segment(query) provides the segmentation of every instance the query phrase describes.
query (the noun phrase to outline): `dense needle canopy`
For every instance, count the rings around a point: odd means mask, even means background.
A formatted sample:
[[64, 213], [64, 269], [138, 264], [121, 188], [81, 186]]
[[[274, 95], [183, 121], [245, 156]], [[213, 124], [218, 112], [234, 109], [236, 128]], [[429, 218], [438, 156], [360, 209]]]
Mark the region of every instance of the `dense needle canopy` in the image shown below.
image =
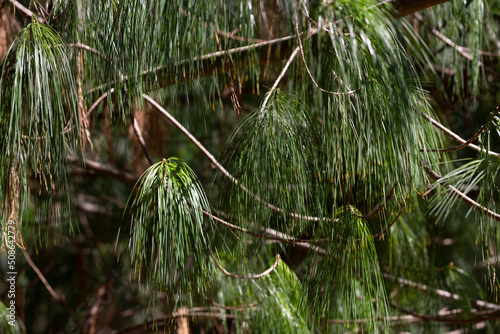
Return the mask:
[[446, 1], [348, 1], [193, 0], [115, 1], [56, 0], [52, 1], [11, 1], [0, 6], [0, 17], [9, 12], [11, 20], [0, 20], [0, 34], [16, 27], [11, 46], [0, 54], [0, 221], [3, 251], [15, 243], [18, 278], [16, 327], [3, 322], [11, 297], [3, 290], [0, 301], [0, 328], [8, 333], [69, 332], [94, 333], [99, 328], [124, 334], [153, 330], [243, 333], [414, 332], [470, 331], [488, 326], [494, 332], [500, 307], [496, 302], [500, 199], [500, 111], [497, 100], [500, 74], [500, 2], [496, 0]]

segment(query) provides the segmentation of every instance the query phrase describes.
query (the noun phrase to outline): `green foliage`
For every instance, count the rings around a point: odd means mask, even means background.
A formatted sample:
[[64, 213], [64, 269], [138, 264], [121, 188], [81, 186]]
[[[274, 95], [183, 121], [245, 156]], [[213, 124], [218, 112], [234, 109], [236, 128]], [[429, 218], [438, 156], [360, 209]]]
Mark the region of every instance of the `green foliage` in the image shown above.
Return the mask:
[[352, 207], [341, 207], [335, 215], [339, 222], [331, 224], [324, 222], [317, 229], [315, 235], [316, 240], [322, 240], [315, 249], [311, 249], [309, 257], [304, 263], [303, 292], [302, 296], [305, 309], [311, 309], [314, 314], [324, 319], [370, 319], [364, 326], [364, 330], [373, 331], [377, 326], [377, 319], [383, 319], [388, 313], [387, 299], [373, 239], [366, 221], [357, 217], [359, 211]]
[[[87, 1], [57, 0], [44, 7], [37, 1], [29, 8], [44, 16], [45, 26], [34, 17], [20, 33], [1, 62], [0, 93], [0, 219], [3, 228], [9, 216], [17, 217], [19, 231], [30, 233], [23, 222], [32, 222], [37, 233], [26, 238], [28, 244], [41, 242], [59, 230], [57, 223], [71, 221], [70, 201], [82, 228], [71, 247], [60, 246], [69, 253], [47, 261], [42, 271], [60, 294], [74, 285], [83, 288], [64, 300], [58, 313], [74, 307], [78, 312], [66, 326], [116, 320], [116, 329], [150, 320], [164, 331], [180, 317], [175, 307], [188, 306], [188, 317], [208, 330], [243, 333], [294, 333], [395, 330], [421, 332], [467, 329], [461, 324], [496, 317], [499, 307], [491, 304], [497, 287], [498, 229], [500, 206], [500, 161], [495, 150], [500, 142], [500, 118], [483, 116], [498, 102], [499, 0], [452, 1], [396, 20], [391, 4], [367, 0], [313, 1], [229, 1], [225, 0]], [[107, 267], [116, 262], [109, 244], [125, 216], [130, 228], [122, 226], [117, 249], [127, 242], [130, 257], [117, 255], [125, 273]], [[52, 317], [41, 317], [58, 324], [27, 324], [27, 331], [49, 332], [62, 329], [55, 311]], [[40, 314], [51, 311], [52, 303], [40, 298], [40, 306], [27, 298], [26, 307]], [[152, 156], [181, 156], [190, 166], [174, 157], [149, 166], [143, 152], [149, 149]], [[479, 127], [479, 133], [460, 147], [450, 148], [443, 136], [470, 138]], [[92, 282], [75, 282], [88, 261], [100, 269], [89, 274]], [[68, 172], [67, 159], [83, 155], [88, 162]], [[129, 274], [149, 290], [145, 294], [120, 276]], [[143, 305], [152, 301], [150, 291], [161, 308], [147, 309]], [[125, 205], [125, 198], [139, 174], [143, 173]], [[476, 283], [486, 277], [489, 294]], [[275, 256], [282, 259], [261, 276]], [[449, 130], [440, 125], [439, 117], [446, 118]], [[225, 269], [218, 271], [216, 258]], [[19, 292], [31, 291], [27, 284]], [[169, 115], [170, 124], [160, 118]], [[81, 145], [92, 138], [92, 145]]]
[[14, 315], [14, 320], [13, 320], [9, 317], [11, 314], [8, 312], [10, 311], [4, 303], [0, 301], [0, 329], [2, 329], [2, 333], [7, 334], [20, 334], [21, 332], [19, 325], [17, 322], [17, 319], [15, 319], [15, 312], [12, 312], [12, 315]]
[[[263, 108], [255, 111], [243, 120], [231, 137], [233, 141], [237, 140], [237, 145], [232, 158], [236, 178], [246, 188], [245, 192], [237, 185], [233, 185], [230, 201], [241, 223], [249, 222], [257, 222], [265, 226], [277, 226], [280, 231], [287, 226], [292, 218], [295, 222], [296, 233], [301, 233], [303, 229], [301, 218], [297, 219], [296, 215], [307, 215], [311, 212], [317, 213], [316, 201], [319, 188], [315, 187], [318, 176], [316, 162], [315, 147], [317, 143], [317, 136], [314, 126], [310, 120], [308, 108], [294, 97], [290, 97], [280, 91], [270, 91], [268, 104]], [[278, 219], [272, 215], [279, 215]]]
[[[71, 221], [68, 217], [69, 211], [69, 199], [67, 189], [67, 170], [63, 162], [72, 154], [79, 156], [81, 152], [80, 118], [78, 110], [75, 84], [66, 49], [56, 31], [32, 18], [33, 22], [21, 31], [1, 62], [0, 93], [0, 121], [1, 135], [0, 152], [0, 196], [1, 220], [3, 225], [10, 212], [7, 202], [13, 200], [21, 211], [19, 215], [20, 220], [32, 198], [37, 207], [36, 214], [44, 225], [49, 218], [52, 224]], [[9, 187], [9, 182], [19, 184], [17, 192]], [[44, 227], [37, 226], [44, 232]], [[30, 193], [35, 195], [30, 199]]]
[[215, 268], [209, 256], [211, 252], [209, 234], [213, 222], [205, 225], [203, 217], [204, 212], [210, 212], [210, 208], [204, 192], [193, 171], [185, 164], [181, 162], [176, 158], [169, 158], [153, 165], [145, 172], [136, 186], [136, 195], [130, 207], [132, 213], [131, 220], [131, 235], [129, 245], [130, 256], [134, 269], [135, 275], [140, 282], [144, 282], [158, 290], [175, 289], [179, 291], [178, 299], [190, 301], [191, 294], [205, 291], [214, 275]]
[[[234, 328], [239, 332], [250, 331], [254, 333], [310, 333], [311, 329], [307, 326], [308, 312], [300, 308], [300, 296], [301, 284], [295, 273], [281, 260], [275, 270], [269, 275], [257, 280], [239, 280], [232, 278], [228, 278], [219, 273], [212, 287], [216, 303], [222, 307], [220, 311], [225, 315], [231, 314], [235, 316]], [[228, 261], [223, 261], [224, 266], [233, 270], [238, 267]], [[264, 262], [259, 255], [255, 261], [260, 264]], [[228, 326], [224, 330], [229, 331]], [[224, 325], [228, 325], [226, 320]]]
[[[412, 66], [395, 35], [385, 12], [377, 7], [365, 10], [366, 2], [344, 2], [331, 16], [345, 18], [327, 27], [331, 43], [323, 42], [323, 66], [328, 69], [317, 78], [319, 85], [332, 93], [326, 93], [328, 102], [326, 107], [319, 109], [318, 113], [323, 121], [321, 150], [323, 154], [320, 164], [324, 168], [322, 179], [326, 180], [325, 191], [331, 195], [336, 208], [351, 204], [365, 212], [376, 203], [381, 196], [386, 196], [395, 187], [397, 197], [408, 198], [413, 189], [422, 189], [427, 179], [421, 167], [422, 162], [435, 165], [439, 157], [434, 153], [419, 152], [424, 147], [439, 147], [442, 141], [429, 122], [420, 117], [420, 113], [432, 115]], [[351, 18], [347, 13], [355, 13]]]

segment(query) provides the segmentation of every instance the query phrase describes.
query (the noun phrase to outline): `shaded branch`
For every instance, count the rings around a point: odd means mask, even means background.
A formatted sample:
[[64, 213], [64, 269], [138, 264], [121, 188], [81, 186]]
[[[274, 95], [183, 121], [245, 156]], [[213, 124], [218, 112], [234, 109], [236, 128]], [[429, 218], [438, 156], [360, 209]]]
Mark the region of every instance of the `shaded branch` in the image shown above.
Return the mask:
[[91, 309], [90, 308], [90, 313], [84, 328], [82, 332], [84, 334], [92, 334], [96, 333], [96, 328], [95, 330], [97, 319], [98, 313], [103, 303], [105, 295], [113, 278], [112, 274], [110, 273], [107, 279], [99, 288], [97, 292], [96, 299]]
[[[459, 136], [429, 116], [424, 113], [421, 113], [422, 116], [428, 120], [437, 128], [452, 138], [456, 141], [462, 144], [466, 143], [467, 141], [463, 139]], [[476, 145], [471, 143], [467, 144], [466, 145], [466, 146], [478, 152], [485, 153], [491, 156], [495, 157], [500, 158], [500, 153], [499, 153], [492, 151], [487, 150]]]
[[[138, 178], [136, 175], [123, 171], [114, 168], [108, 165], [105, 165], [95, 161], [87, 160], [83, 160], [85, 170], [90, 172], [94, 172], [101, 175], [109, 176], [122, 181], [133, 184], [137, 182]], [[81, 166], [78, 160], [73, 157], [68, 158], [68, 162], [74, 166]]]
[[[400, 277], [397, 278], [394, 276], [383, 272], [383, 276], [387, 278], [392, 280], [396, 280], [399, 284], [417, 289], [421, 291], [428, 291], [433, 293], [440, 297], [445, 299], [459, 301], [464, 299], [460, 296], [441, 289], [433, 289], [423, 284], [414, 282]], [[478, 300], [469, 300], [469, 303], [475, 307], [484, 308], [497, 311], [500, 311], [500, 305], [495, 304]]]
[[[22, 4], [15, 0], [9, 0], [13, 5], [14, 7], [25, 15], [31, 18], [31, 17], [36, 14], [34, 13], [30, 10], [22, 5]], [[42, 18], [37, 16], [38, 22], [43, 23], [46, 21]]]
[[134, 131], [141, 146], [143, 151], [147, 158], [150, 164], [153, 165], [154, 161], [148, 149], [138, 125], [137, 121], [133, 113], [132, 112], [131, 117], [132, 123]]
[[43, 274], [39, 269], [34, 263], [26, 250], [22, 248], [19, 248], [23, 254], [27, 261], [30, 266], [34, 271], [46, 288], [49, 293], [53, 299], [62, 304], [71, 316], [76, 321], [81, 329], [83, 325], [81, 321], [74, 311], [70, 308], [66, 302], [65, 297], [60, 295], [54, 291]]
[[[210, 76], [223, 73], [228, 70], [225, 64], [225, 57], [232, 54], [242, 53], [252, 50], [268, 47], [262, 50], [258, 58], [261, 65], [265, 65], [269, 61], [281, 61], [292, 58], [289, 46], [283, 43], [297, 38], [296, 34], [251, 44], [226, 50], [219, 51], [188, 59], [185, 59], [169, 66], [161, 66], [143, 71], [139, 76], [146, 77], [150, 76], [154, 82], [156, 79], [160, 88], [182, 83], [193, 79], [187, 73], [198, 73], [198, 78]], [[450, 0], [436, 0], [432, 1], [428, 0], [421, 1], [405, 0], [391, 0], [386, 2], [392, 3], [396, 9], [396, 12], [392, 14], [398, 17], [405, 16], [429, 7], [440, 4]], [[115, 85], [118, 81], [113, 81], [92, 89], [86, 93], [105, 90], [108, 87]], [[320, 30], [316, 27], [300, 33], [300, 37], [307, 32], [308, 38], [317, 34]], [[178, 72], [184, 74], [179, 76], [172, 72], [169, 68], [177, 68], [180, 66], [186, 66]], [[133, 79], [135, 77], [123, 76], [118, 82], [123, 83]], [[274, 53], [269, 49], [274, 46]], [[272, 54], [275, 57], [268, 57]], [[281, 44], [281, 46], [276, 46], [276, 44]], [[296, 49], [292, 52], [300, 50]]]
[[106, 56], [104, 54], [97, 50], [89, 46], [82, 43], [69, 43], [65, 46], [77, 48], [88, 51], [97, 55], [105, 60], [108, 60]]
[[394, 7], [395, 13], [393, 14], [397, 17], [400, 17], [412, 14], [421, 10], [441, 4], [450, 1], [448, 0], [391, 0], [389, 1]]
[[470, 145], [474, 140], [475, 140], [484, 132], [491, 121], [500, 111], [500, 107], [497, 107], [495, 111], [492, 114], [492, 118], [483, 125], [471, 138], [460, 145], [451, 148], [441, 149], [426, 149], [426, 152], [427, 151], [449, 152], [458, 150]]

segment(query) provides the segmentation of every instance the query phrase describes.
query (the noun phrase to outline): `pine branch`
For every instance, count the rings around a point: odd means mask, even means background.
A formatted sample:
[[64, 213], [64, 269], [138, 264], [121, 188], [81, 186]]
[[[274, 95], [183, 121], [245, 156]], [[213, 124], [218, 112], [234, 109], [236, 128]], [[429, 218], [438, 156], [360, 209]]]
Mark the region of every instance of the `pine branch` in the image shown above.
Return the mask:
[[458, 196], [462, 201], [470, 206], [476, 210], [485, 214], [489, 217], [493, 219], [498, 222], [500, 222], [500, 214], [497, 213], [487, 208], [476, 202], [466, 195], [450, 184], [442, 182], [439, 182], [442, 178], [442, 177], [429, 167], [424, 165], [424, 168], [428, 175], [432, 177], [436, 181], [440, 183], [441, 186], [448, 188]]
[[[292, 58], [291, 54], [298, 50], [296, 49], [291, 53], [285, 42], [295, 39], [297, 35], [291, 35], [251, 44], [226, 50], [219, 51], [188, 59], [176, 63], [171, 67], [188, 66], [180, 72], [189, 74], [191, 65], [192, 66], [197, 62], [202, 62], [198, 67], [202, 69], [199, 73], [199, 77], [211, 76], [215, 74], [220, 74], [228, 70], [226, 69], [224, 56], [241, 53], [261, 48], [274, 46], [277, 44], [282, 44], [274, 53], [269, 49], [262, 51], [258, 58], [263, 66], [270, 60], [275, 61], [281, 61]], [[140, 73], [142, 77], [151, 76], [158, 80], [158, 86], [162, 88], [192, 80], [189, 76], [177, 77], [175, 74], [168, 72], [166, 66], [160, 66]], [[436, 0], [432, 1], [428, 0], [422, 2], [410, 0], [387, 0], [396, 5], [396, 17], [405, 16], [429, 7], [449, 1], [450, 0]], [[96, 91], [101, 91], [118, 83], [115, 80], [89, 90], [87, 93], [92, 93]], [[321, 31], [317, 28], [312, 28], [299, 34], [301, 36], [307, 33], [309, 38]], [[124, 76], [118, 82], [125, 83], [135, 78]], [[271, 59], [266, 55], [277, 54], [281, 56]]]
[[[146, 100], [165, 116], [169, 121], [185, 135], [188, 139], [192, 141], [195, 145], [225, 177], [226, 177], [257, 201], [267, 207], [276, 212], [285, 213], [282, 209], [262, 200], [260, 197], [252, 193], [222, 166], [217, 160], [196, 138], [160, 105], [153, 99], [146, 94], [142, 94], [142, 97]], [[323, 217], [306, 216], [292, 212], [287, 212], [286, 214], [292, 217], [312, 221], [333, 221], [329, 218]], [[296, 49], [297, 53], [298, 49]]]
[[[422, 116], [428, 120], [437, 128], [452, 138], [456, 141], [462, 144], [466, 143], [467, 141], [463, 139], [459, 136], [441, 124], [424, 113], [421, 113]], [[485, 153], [491, 156], [495, 157], [500, 158], [500, 153], [499, 153], [492, 151], [487, 150], [476, 145], [471, 143], [470, 143], [466, 145], [466, 146], [478, 152]]]
[[244, 275], [239, 275], [233, 274], [229, 272], [225, 269], [222, 266], [218, 261], [213, 253], [211, 252], [212, 259], [213, 259], [217, 266], [224, 274], [233, 278], [242, 279], [258, 279], [266, 276], [276, 269], [276, 268], [279, 263], [281, 258], [279, 254], [276, 255], [276, 259], [273, 265], [269, 268], [263, 272], [259, 274], [246, 276]]
[[491, 119], [484, 124], [483, 125], [470, 139], [464, 142], [460, 145], [451, 148], [441, 149], [425, 149], [426, 151], [430, 151], [447, 152], [456, 151], [468, 146], [482, 134], [493, 119], [500, 111], [500, 107], [497, 107], [495, 111], [492, 114]]
[[[425, 292], [428, 291], [433, 293], [442, 298], [449, 300], [460, 301], [464, 299], [460, 296], [441, 289], [433, 289], [426, 285], [419, 283], [414, 282], [401, 277], [396, 277], [387, 273], [383, 273], [384, 277], [392, 280], [396, 280], [399, 284], [411, 287]], [[478, 300], [469, 300], [469, 303], [475, 307], [484, 308], [496, 311], [500, 311], [500, 305], [495, 304]]]

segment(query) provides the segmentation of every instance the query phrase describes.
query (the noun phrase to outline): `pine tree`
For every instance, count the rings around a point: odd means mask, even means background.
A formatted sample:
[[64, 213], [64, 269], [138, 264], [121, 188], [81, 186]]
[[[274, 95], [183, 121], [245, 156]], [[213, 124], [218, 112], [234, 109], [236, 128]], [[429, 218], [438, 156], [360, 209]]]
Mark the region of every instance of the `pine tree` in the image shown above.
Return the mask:
[[[224, 1], [166, 0], [144, 1], [74, 1], [20, 2], [12, 0], [1, 5], [0, 18], [9, 14], [11, 22], [1, 21], [0, 32], [19, 30], [0, 62], [0, 218], [4, 259], [15, 249], [15, 265], [2, 264], [2, 283], [15, 271], [17, 291], [13, 299], [6, 284], [0, 304], [4, 332], [10, 333], [64, 332], [141, 333], [162, 329], [186, 333], [194, 329], [217, 333], [300, 333], [405, 331], [420, 332], [466, 331], [498, 327], [497, 281], [500, 166], [500, 108], [497, 104], [500, 46], [499, 1], [448, 1]], [[16, 301], [16, 326], [8, 325], [10, 301]]]

